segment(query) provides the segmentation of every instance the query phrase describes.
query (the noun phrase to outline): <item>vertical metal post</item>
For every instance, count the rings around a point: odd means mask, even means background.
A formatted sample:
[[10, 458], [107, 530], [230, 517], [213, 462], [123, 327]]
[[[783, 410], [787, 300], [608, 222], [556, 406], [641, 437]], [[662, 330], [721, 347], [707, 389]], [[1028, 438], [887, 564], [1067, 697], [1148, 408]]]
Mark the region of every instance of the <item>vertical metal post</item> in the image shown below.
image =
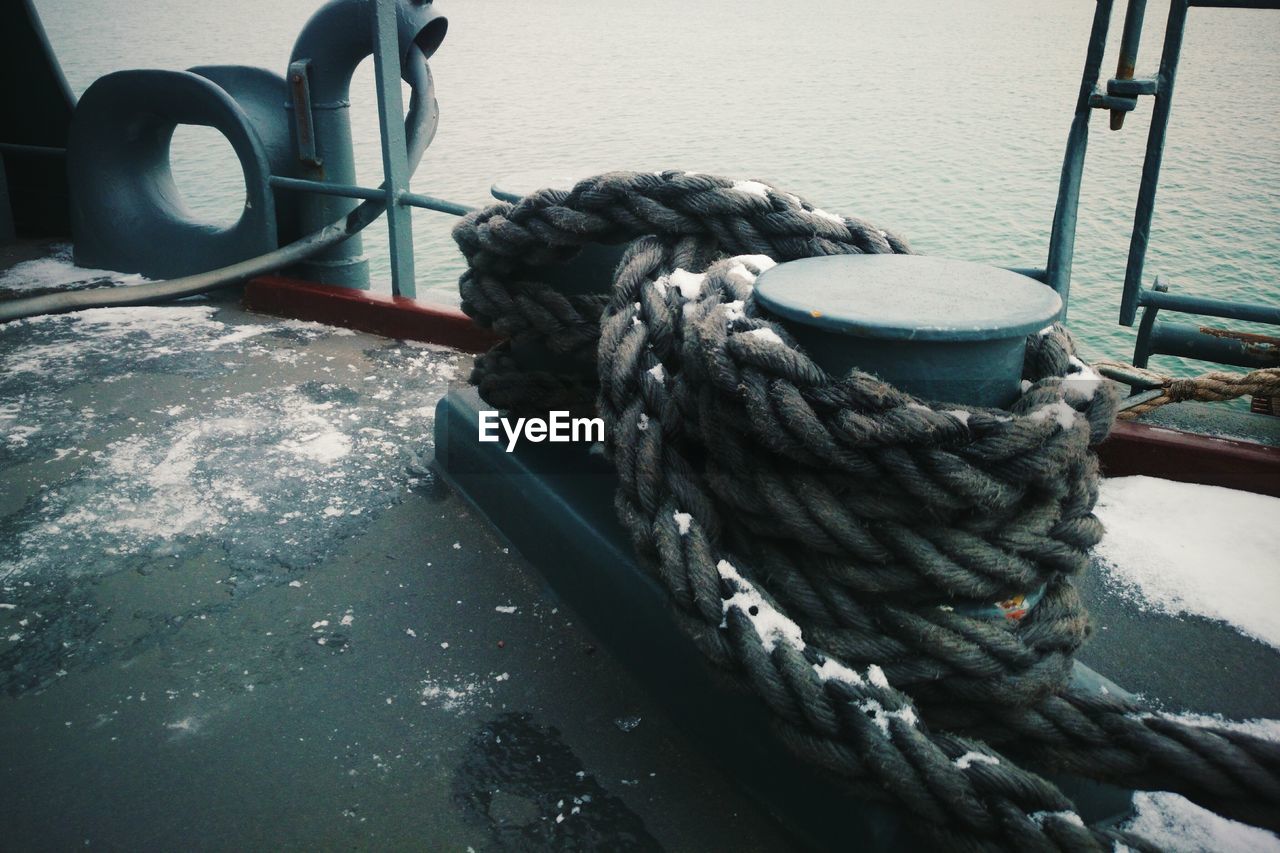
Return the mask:
[[[1123, 80], [1133, 79], [1144, 19], [1146, 0], [1129, 0], [1124, 22], [1116, 75], [1116, 79]], [[1110, 127], [1114, 132], [1122, 129], [1125, 117], [1125, 110], [1112, 109], [1110, 120]]]
[[1091, 98], [1096, 90], [1107, 39], [1113, 0], [1097, 0], [1085, 65], [1063, 163], [1046, 267], [1046, 282], [1061, 296], [1063, 303], [1061, 319], [1065, 319], [1069, 292], [1082, 175], [1088, 140], [1088, 125], [1092, 111]]
[[371, 7], [373, 17], [375, 73], [387, 207], [386, 213], [389, 229], [392, 294], [409, 297], [416, 296], [410, 208], [401, 203], [401, 196], [409, 190], [409, 171], [401, 89], [401, 69], [395, 0], [372, 0]]
[[1147, 145], [1135, 213], [1134, 224], [1127, 264], [1119, 322], [1130, 327], [1134, 322], [1139, 301], [1141, 281], [1149, 239], [1155, 199], [1174, 90], [1174, 85], [1188, 12], [1188, 0], [1172, 0], [1170, 6]]

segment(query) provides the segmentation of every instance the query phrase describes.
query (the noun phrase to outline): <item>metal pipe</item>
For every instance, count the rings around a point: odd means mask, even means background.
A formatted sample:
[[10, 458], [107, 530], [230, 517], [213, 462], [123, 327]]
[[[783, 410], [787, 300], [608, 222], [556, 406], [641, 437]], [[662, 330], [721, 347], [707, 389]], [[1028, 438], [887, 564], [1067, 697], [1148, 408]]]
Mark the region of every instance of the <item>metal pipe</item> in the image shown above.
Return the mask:
[[1271, 368], [1280, 366], [1280, 340], [1270, 337], [1181, 323], [1156, 322], [1150, 334], [1147, 343], [1149, 355], [1171, 355], [1250, 368]]
[[387, 193], [385, 189], [337, 183], [330, 183], [272, 175], [269, 180], [269, 185], [274, 188], [304, 192], [309, 192], [348, 198], [367, 199], [386, 199]]
[[[1145, 13], [1146, 0], [1129, 0], [1124, 21], [1116, 75], [1116, 80], [1131, 80], [1134, 75]], [[1113, 109], [1110, 118], [1110, 127], [1114, 132], [1122, 129], [1125, 117], [1125, 110]], [[1108, 87], [1110, 94], [1120, 94], [1113, 91]]]
[[480, 208], [460, 204], [417, 193], [406, 192], [401, 194], [399, 203], [410, 206], [422, 208], [458, 216], [464, 216]]
[[[289, 122], [293, 145], [300, 150], [299, 118], [306, 118], [308, 157], [298, 156], [298, 176], [309, 180], [353, 185], [356, 178], [349, 111], [351, 78], [358, 65], [376, 50], [374, 27], [375, 0], [332, 0], [316, 12], [300, 32], [290, 56], [290, 86], [296, 97], [285, 108], [295, 113]], [[405, 80], [419, 74], [417, 57], [421, 56], [423, 65], [439, 46], [447, 30], [447, 20], [428, 3], [394, 0], [398, 47]], [[359, 288], [368, 288], [368, 270], [359, 239], [310, 258], [300, 274], [311, 280]], [[351, 211], [351, 200], [335, 196], [318, 195], [307, 198], [299, 213], [299, 227], [304, 231], [319, 228]], [[310, 117], [297, 115], [299, 110], [309, 110]], [[297, 98], [299, 92], [306, 92], [305, 102]], [[305, 80], [293, 80], [303, 74]]]
[[1188, 0], [1171, 0], [1159, 71], [1157, 75], [1158, 90], [1155, 96], [1135, 214], [1122, 296], [1119, 323], [1130, 327], [1135, 321], [1144, 264], [1150, 237], [1150, 230], [1166, 135], [1171, 111], [1174, 86], [1188, 10]]
[[1139, 296], [1139, 303], [1151, 310], [1150, 306], [1187, 313], [1244, 321], [1280, 325], [1280, 306], [1272, 306], [1254, 303], [1239, 303], [1227, 300], [1182, 294], [1176, 294], [1150, 289], [1143, 289]]
[[[324, 183], [272, 175], [269, 182], [272, 187], [291, 191], [310, 192], [364, 199], [385, 199], [387, 195], [385, 189], [340, 184]], [[402, 192], [399, 197], [399, 204], [461, 216], [465, 216], [478, 208], [418, 193]], [[1038, 279], [1043, 271], [1031, 269], [1023, 270], [1014, 270]]]
[[1097, 0], [1085, 64], [1063, 162], [1046, 266], [1045, 282], [1062, 296], [1063, 304], [1061, 319], [1066, 320], [1082, 175], [1088, 140], [1088, 125], [1092, 110], [1091, 99], [1096, 90], [1105, 49], [1113, 0]]

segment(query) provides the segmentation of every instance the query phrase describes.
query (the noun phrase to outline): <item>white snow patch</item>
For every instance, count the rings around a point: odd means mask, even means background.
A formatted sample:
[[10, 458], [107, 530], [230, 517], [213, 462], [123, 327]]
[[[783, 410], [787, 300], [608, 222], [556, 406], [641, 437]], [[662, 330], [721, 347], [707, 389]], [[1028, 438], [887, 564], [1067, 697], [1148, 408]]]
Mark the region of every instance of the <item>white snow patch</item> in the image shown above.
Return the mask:
[[1104, 379], [1088, 365], [1074, 355], [1069, 357], [1069, 362], [1077, 370], [1065, 376], [1063, 383], [1064, 392], [1072, 399], [1078, 401], [1092, 400]]
[[1227, 719], [1220, 715], [1212, 715], [1185, 713], [1178, 714], [1165, 714], [1160, 716], [1191, 726], [1226, 729], [1243, 733], [1274, 742], [1280, 742], [1280, 720], [1263, 718], [1239, 721]]
[[684, 512], [675, 512], [673, 516], [678, 528], [679, 533], [683, 536], [688, 534], [692, 520], [691, 514]]
[[1030, 413], [1028, 417], [1033, 421], [1040, 422], [1054, 419], [1062, 429], [1070, 429], [1074, 424], [1077, 413], [1073, 408], [1064, 401], [1060, 400], [1053, 403], [1044, 405]]
[[517, 610], [517, 606], [496, 606], [495, 611], [500, 613], [507, 614], [514, 614]]
[[646, 371], [655, 379], [660, 382], [664, 381], [665, 377], [665, 372], [662, 364], [658, 364]]
[[[755, 285], [758, 275], [777, 265], [773, 259], [765, 255], [740, 255], [730, 259], [731, 265], [726, 273], [728, 277], [736, 279], [740, 283], [750, 286]], [[748, 268], [748, 264], [757, 268], [760, 272], [755, 272]]]
[[745, 319], [744, 306], [744, 302], [740, 299], [724, 304], [723, 308], [726, 321], [730, 322]]
[[766, 651], [771, 653], [779, 641], [784, 641], [801, 650], [806, 648], [800, 627], [766, 601], [749, 581], [742, 577], [731, 563], [723, 559], [716, 565], [721, 578], [729, 580], [735, 591], [731, 597], [723, 601], [722, 611], [726, 616], [720, 627], [727, 627], [727, 615], [731, 609], [739, 609], [750, 619]]
[[668, 276], [669, 283], [680, 290], [685, 299], [692, 300], [698, 297], [706, 278], [706, 274], [697, 274], [678, 268]]
[[1224, 818], [1198, 806], [1176, 793], [1154, 792], [1135, 792], [1133, 802], [1136, 815], [1120, 828], [1140, 835], [1160, 847], [1180, 853], [1247, 853], [1280, 853], [1280, 838], [1268, 831]]
[[191, 734], [197, 732], [201, 727], [201, 722], [195, 718], [189, 716], [182, 719], [172, 722], [165, 723], [165, 728], [187, 734]]
[[731, 266], [727, 272], [727, 276], [736, 280], [741, 283], [753, 287], [758, 277], [757, 274], [748, 269], [744, 264], [739, 263]]
[[859, 686], [865, 683], [858, 673], [834, 658], [826, 658], [820, 664], [814, 665], [814, 670], [823, 681], [841, 681], [852, 686]]
[[[339, 337], [355, 336], [357, 332], [352, 329], [328, 325], [317, 322], [290, 318], [283, 318], [274, 321], [274, 326], [300, 331], [314, 332], [318, 335], [325, 335]], [[415, 341], [405, 341], [405, 345], [414, 348], [431, 347], [439, 350], [449, 352], [449, 348], [434, 344], [427, 344]]]
[[783, 339], [772, 329], [767, 327], [763, 327], [743, 333], [743, 337], [750, 337], [765, 341], [770, 344], [780, 346], [785, 345]]
[[970, 412], [963, 410], [955, 409], [953, 410], [946, 410], [944, 413], [956, 418], [961, 424], [967, 426], [969, 422]]
[[967, 769], [975, 763], [981, 763], [993, 765], [1000, 765], [1000, 760], [996, 757], [972, 751], [970, 751], [954, 760], [954, 764], [957, 768], [962, 770]]
[[28, 425], [15, 425], [7, 427], [5, 433], [5, 441], [11, 448], [26, 447], [29, 443], [29, 438], [40, 431], [40, 427], [36, 425]]
[[[801, 652], [806, 648], [801, 629], [796, 623], [777, 610], [759, 593], [751, 582], [745, 579], [729, 561], [723, 559], [716, 565], [721, 578], [729, 581], [734, 594], [722, 603], [723, 618], [720, 627], [725, 628], [729, 611], [736, 608], [750, 619], [765, 651], [771, 653], [779, 642], [786, 642]], [[838, 660], [825, 656], [822, 661], [812, 667], [823, 681], [837, 680], [853, 686], [863, 686], [869, 681], [876, 687], [887, 690], [890, 685], [882, 669], [875, 665], [868, 666], [866, 679]], [[890, 719], [901, 719], [914, 727], [919, 722], [913, 708], [907, 707], [893, 711], [886, 710], [878, 700], [869, 697], [857, 705], [888, 735]]]
[[750, 264], [760, 270], [761, 273], [768, 270], [777, 265], [776, 261], [767, 255], [759, 254], [745, 254], [734, 256], [733, 260], [746, 264]]
[[150, 280], [138, 274], [128, 274], [107, 270], [75, 266], [73, 261], [71, 245], [58, 246], [53, 256], [20, 262], [0, 273], [0, 288], [18, 291], [61, 287], [90, 280], [107, 279], [118, 285], [136, 285]]
[[281, 446], [291, 452], [324, 463], [332, 463], [346, 456], [351, 450], [351, 439], [340, 431], [326, 425], [321, 429], [284, 441]]
[[264, 325], [241, 325], [226, 334], [211, 341], [203, 347], [208, 351], [217, 350], [227, 345], [237, 343], [270, 331], [271, 327]]
[[434, 705], [446, 711], [465, 713], [483, 701], [483, 696], [493, 693], [493, 688], [473, 676], [469, 680], [456, 677], [448, 682], [429, 679], [423, 681], [420, 693], [420, 705]]
[[1072, 811], [1041, 811], [1029, 814], [1028, 817], [1038, 825], [1043, 825], [1044, 821], [1049, 818], [1060, 818], [1074, 825], [1081, 827], [1085, 826], [1083, 819], [1076, 813]]
[[1180, 483], [1142, 476], [1104, 479], [1095, 511], [1109, 531], [1096, 550], [1113, 585], [1140, 607], [1173, 615], [1194, 614], [1228, 623], [1241, 632], [1280, 650], [1280, 572], [1276, 572], [1276, 531], [1280, 529], [1280, 498], [1210, 486]]
[[760, 182], [747, 180], [749, 181], [735, 181], [732, 188], [738, 190], [763, 198], [768, 198], [769, 186]]
[[[44, 375], [65, 374], [74, 370], [88, 358], [127, 351], [135, 362], [144, 362], [189, 349], [209, 349], [214, 336], [228, 329], [228, 325], [210, 319], [217, 309], [210, 306], [139, 306], [131, 307], [90, 309], [67, 315], [41, 315], [21, 322], [36, 327], [61, 327], [70, 329], [70, 333], [60, 335], [46, 343], [31, 343], [11, 349], [0, 358], [0, 372], [12, 374]], [[148, 343], [140, 344], [137, 335], [144, 335]]]
[[842, 217], [835, 215], [823, 210], [815, 208], [810, 213], [839, 225], [844, 225], [845, 221]]
[[878, 700], [872, 699], [867, 699], [858, 703], [859, 709], [870, 716], [883, 733], [889, 734], [890, 719], [899, 719], [911, 726], [918, 726], [918, 718], [913, 709], [908, 707], [893, 711], [886, 710]]
[[647, 431], [650, 420], [646, 413], [640, 413], [637, 426], [639, 431]]

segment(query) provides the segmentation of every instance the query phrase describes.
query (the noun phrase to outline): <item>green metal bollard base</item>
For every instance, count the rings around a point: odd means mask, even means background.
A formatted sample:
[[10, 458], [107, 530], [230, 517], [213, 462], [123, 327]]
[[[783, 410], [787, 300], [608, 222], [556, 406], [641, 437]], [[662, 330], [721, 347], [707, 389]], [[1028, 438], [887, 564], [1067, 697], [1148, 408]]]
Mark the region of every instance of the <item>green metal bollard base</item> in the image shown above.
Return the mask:
[[[501, 443], [478, 442], [479, 411], [489, 408], [472, 389], [451, 392], [436, 406], [435, 439], [438, 471], [538, 570], [593, 631], [663, 705], [677, 724], [804, 844], [818, 849], [901, 850], [919, 846], [898, 815], [879, 804], [852, 796], [839, 779], [792, 756], [774, 734], [766, 709], [755, 696], [733, 689], [724, 675], [712, 670], [673, 619], [665, 589], [636, 563], [628, 536], [615, 517], [612, 504], [617, 481], [610, 464], [583, 444], [525, 444], [508, 454]], [[1132, 792], [1073, 778], [1054, 779], [1076, 803], [1083, 818], [1091, 823], [1125, 818]], [[1086, 688], [1120, 690], [1095, 673], [1077, 664], [1076, 683]]]

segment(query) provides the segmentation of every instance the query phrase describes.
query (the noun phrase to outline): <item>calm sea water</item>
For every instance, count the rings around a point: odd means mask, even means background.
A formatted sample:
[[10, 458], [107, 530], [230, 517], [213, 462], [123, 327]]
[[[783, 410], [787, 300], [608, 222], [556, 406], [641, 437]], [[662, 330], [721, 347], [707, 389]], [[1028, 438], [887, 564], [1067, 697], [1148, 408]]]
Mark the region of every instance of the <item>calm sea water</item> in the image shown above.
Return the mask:
[[[832, 211], [856, 214], [905, 236], [917, 251], [1009, 265], [1043, 265], [1060, 167], [1094, 5], [1090, 0], [814, 0], [801, 4], [736, 0], [545, 0], [439, 0], [451, 31], [432, 63], [442, 110], [439, 134], [413, 181], [414, 190], [481, 205], [493, 181], [515, 174], [575, 178], [610, 169], [685, 169], [766, 180]], [[1191, 13], [1147, 269], [1183, 292], [1276, 301], [1280, 263], [1280, 13], [1200, 9]], [[294, 36], [317, 4], [311, 0], [199, 2], [188, 0], [36, 0], [46, 26], [77, 94], [104, 72], [131, 67], [183, 68], [208, 63], [258, 64], [283, 73]], [[1146, 101], [1119, 134], [1107, 131], [1105, 113], [1095, 115], [1083, 193], [1072, 296], [1071, 324], [1093, 355], [1130, 356], [1133, 332], [1115, 325], [1150, 105]], [[191, 209], [213, 220], [234, 220], [243, 199], [242, 179], [230, 149], [215, 132], [185, 127], [174, 141], [175, 172]], [[463, 266], [448, 233], [452, 216], [414, 211], [420, 297], [456, 304], [455, 281]], [[360, 180], [372, 186], [381, 181], [371, 61], [355, 76], [353, 113]], [[1149, 10], [1140, 74], [1157, 63], [1166, 7], [1157, 0]], [[378, 287], [386, 289], [386, 232], [380, 223], [365, 233]], [[1120, 25], [1118, 11], [1105, 71], [1113, 70]]]

